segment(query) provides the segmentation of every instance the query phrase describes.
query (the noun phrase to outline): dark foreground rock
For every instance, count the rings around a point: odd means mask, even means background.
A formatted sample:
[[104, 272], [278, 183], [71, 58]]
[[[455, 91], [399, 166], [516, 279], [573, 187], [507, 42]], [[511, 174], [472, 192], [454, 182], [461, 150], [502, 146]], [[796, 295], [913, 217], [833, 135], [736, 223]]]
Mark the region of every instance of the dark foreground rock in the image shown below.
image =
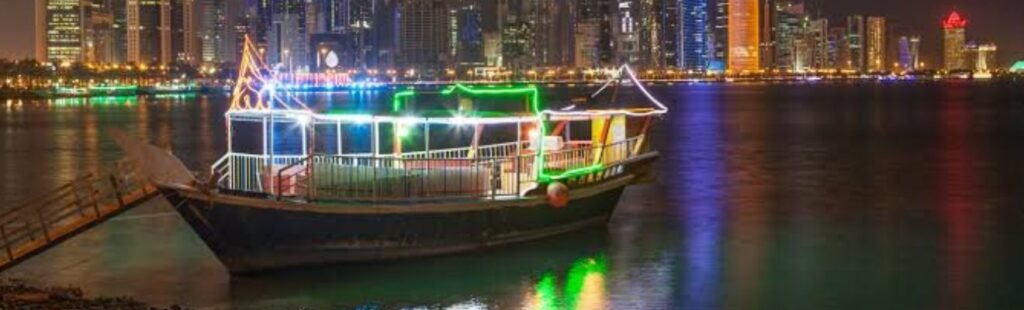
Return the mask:
[[175, 306], [168, 308], [155, 308], [133, 299], [125, 297], [106, 298], [108, 297], [86, 298], [80, 288], [67, 288], [61, 287], [39, 288], [27, 285], [22, 281], [11, 280], [0, 283], [0, 309], [95, 309], [128, 309], [132, 310], [169, 309], [176, 310], [182, 308]]

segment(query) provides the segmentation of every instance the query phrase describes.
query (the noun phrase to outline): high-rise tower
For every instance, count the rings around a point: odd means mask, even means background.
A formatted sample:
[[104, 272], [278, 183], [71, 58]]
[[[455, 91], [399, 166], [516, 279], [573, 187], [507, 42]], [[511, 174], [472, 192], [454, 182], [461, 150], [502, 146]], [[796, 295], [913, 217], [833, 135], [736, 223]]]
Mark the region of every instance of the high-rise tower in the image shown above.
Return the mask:
[[962, 18], [958, 13], [954, 11], [943, 21], [944, 37], [944, 69], [949, 70], [956, 70], [965, 69], [964, 49], [966, 40], [965, 35], [965, 29], [968, 21]]
[[37, 36], [36, 41], [37, 51], [37, 57], [41, 61], [47, 61], [58, 64], [83, 61], [83, 49], [84, 37], [83, 27], [85, 16], [85, 8], [80, 0], [36, 0], [36, 10], [37, 28]]
[[680, 68], [688, 70], [705, 70], [708, 66], [708, 33], [709, 25], [707, 0], [681, 0], [679, 9], [681, 22], [681, 31], [682, 38], [679, 42], [679, 50]]
[[729, 0], [728, 7], [728, 44], [727, 69], [733, 73], [754, 72], [760, 70], [760, 0]]
[[887, 47], [886, 40], [886, 21], [884, 17], [868, 17], [866, 25], [866, 49], [867, 71], [872, 72], [881, 72], [886, 71], [887, 63], [885, 56]]

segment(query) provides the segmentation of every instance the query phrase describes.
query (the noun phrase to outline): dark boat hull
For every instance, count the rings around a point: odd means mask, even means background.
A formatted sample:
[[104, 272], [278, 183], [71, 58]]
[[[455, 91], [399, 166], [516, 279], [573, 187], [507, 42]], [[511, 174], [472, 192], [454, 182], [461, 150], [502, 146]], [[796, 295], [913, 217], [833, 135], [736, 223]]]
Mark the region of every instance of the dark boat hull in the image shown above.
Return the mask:
[[616, 179], [571, 191], [569, 205], [559, 208], [549, 205], [543, 196], [506, 201], [484, 201], [423, 205], [320, 205], [204, 193], [188, 188], [162, 188], [162, 193], [218, 257], [233, 275], [267, 270], [312, 265], [397, 259], [467, 251], [498, 245], [542, 238], [607, 223], [623, 191], [634, 179], [634, 175], [624, 175]]

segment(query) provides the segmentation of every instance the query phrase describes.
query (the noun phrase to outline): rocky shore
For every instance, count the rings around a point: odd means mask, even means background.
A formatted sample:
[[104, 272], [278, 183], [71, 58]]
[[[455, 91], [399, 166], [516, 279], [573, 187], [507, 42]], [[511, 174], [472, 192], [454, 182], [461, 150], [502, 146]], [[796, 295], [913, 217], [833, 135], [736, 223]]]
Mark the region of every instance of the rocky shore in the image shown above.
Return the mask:
[[41, 288], [30, 286], [19, 280], [8, 280], [0, 282], [0, 309], [29, 309], [33, 310], [64, 309], [106, 309], [129, 310], [141, 310], [162, 309], [177, 310], [184, 309], [176, 305], [168, 308], [157, 308], [127, 297], [86, 297], [80, 288], [64, 287], [57, 287]]

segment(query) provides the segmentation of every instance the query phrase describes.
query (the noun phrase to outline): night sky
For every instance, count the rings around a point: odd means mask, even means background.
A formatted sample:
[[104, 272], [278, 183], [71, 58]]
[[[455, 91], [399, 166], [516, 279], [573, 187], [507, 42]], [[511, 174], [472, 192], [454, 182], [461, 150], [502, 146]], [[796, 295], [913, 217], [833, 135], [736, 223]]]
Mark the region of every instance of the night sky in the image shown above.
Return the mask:
[[[937, 64], [941, 53], [941, 34], [940, 21], [950, 11], [956, 9], [971, 22], [968, 27], [968, 39], [983, 42], [991, 41], [999, 45], [999, 59], [1004, 66], [1018, 59], [1024, 59], [1024, 16], [1022, 12], [1020, 0], [807, 0], [815, 7], [820, 8], [822, 13], [829, 18], [834, 26], [843, 21], [837, 18], [850, 14], [876, 15], [888, 17], [891, 23], [898, 24], [912, 32], [921, 34], [923, 42], [922, 59], [930, 64]], [[5, 7], [0, 12], [0, 58], [19, 58], [32, 57], [34, 53], [32, 0], [1, 0]], [[228, 16], [236, 16], [233, 12]]]

